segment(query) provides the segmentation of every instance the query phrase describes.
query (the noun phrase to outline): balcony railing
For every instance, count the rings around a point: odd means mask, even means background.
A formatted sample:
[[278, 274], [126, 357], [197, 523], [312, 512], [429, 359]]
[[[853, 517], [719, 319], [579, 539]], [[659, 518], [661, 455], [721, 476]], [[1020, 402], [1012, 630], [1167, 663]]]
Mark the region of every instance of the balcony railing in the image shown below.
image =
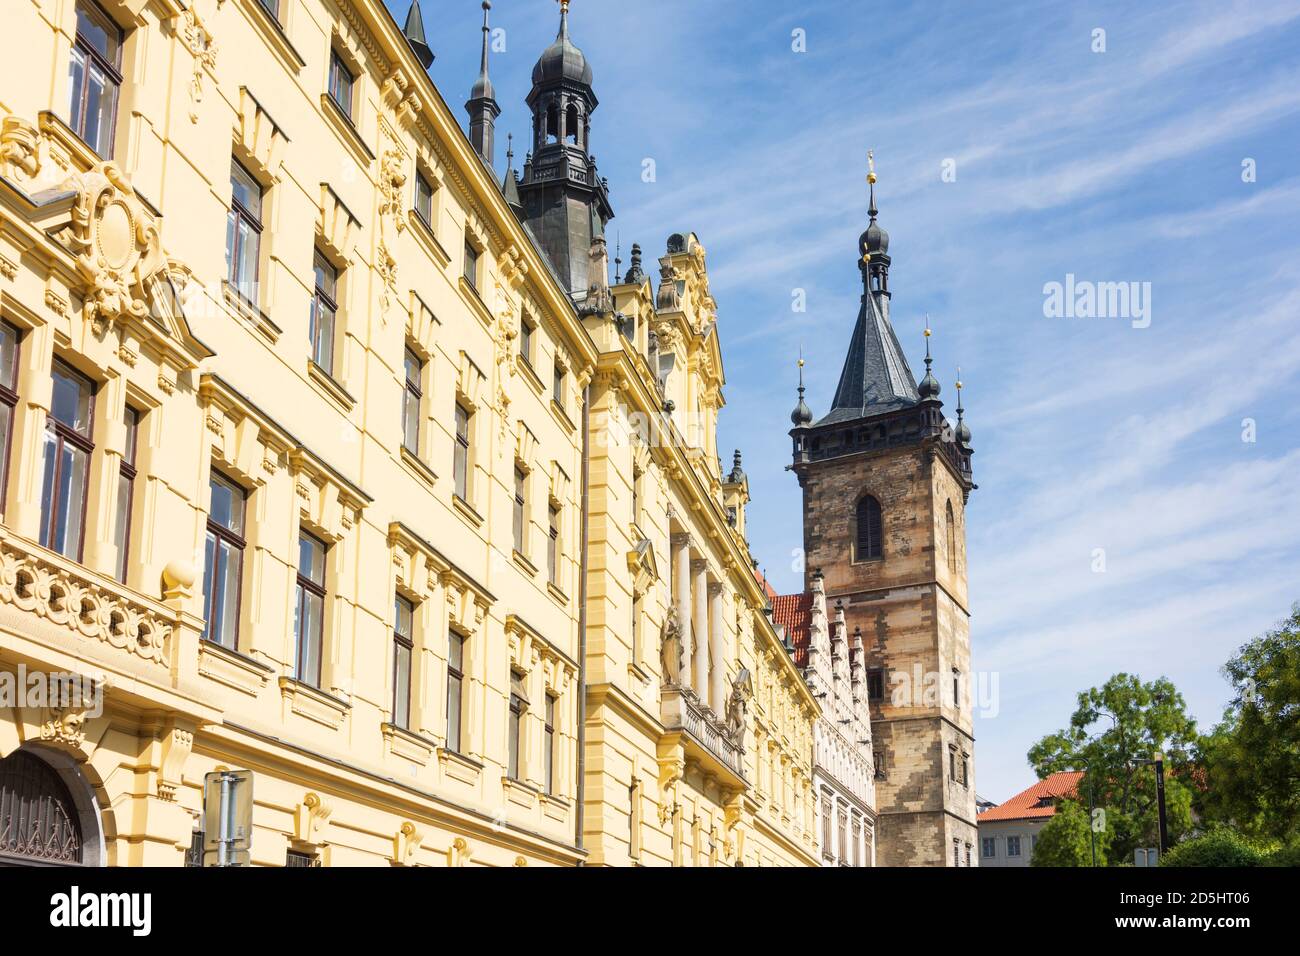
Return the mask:
[[731, 772], [743, 785], [743, 737], [733, 735], [723, 720], [699, 700], [698, 696], [689, 689], [670, 685], [664, 687], [661, 694], [661, 720], [666, 730], [681, 733], [688, 750], [694, 750], [693, 756], [705, 763], [716, 764], [715, 769]]

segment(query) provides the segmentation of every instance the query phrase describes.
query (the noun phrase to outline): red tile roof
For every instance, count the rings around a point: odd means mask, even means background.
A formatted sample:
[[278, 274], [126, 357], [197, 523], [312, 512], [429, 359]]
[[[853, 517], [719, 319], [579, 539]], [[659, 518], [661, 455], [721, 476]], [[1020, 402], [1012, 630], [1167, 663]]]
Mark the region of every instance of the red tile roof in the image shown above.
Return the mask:
[[793, 643], [794, 649], [793, 659], [796, 666], [803, 668], [807, 666], [808, 648], [810, 641], [810, 627], [812, 603], [812, 593], [805, 592], [788, 595], [775, 595], [771, 597], [774, 623], [785, 628], [788, 640]]
[[1055, 814], [1057, 800], [1064, 797], [1072, 797], [1076, 795], [1079, 782], [1084, 776], [1084, 772], [1057, 772], [997, 806], [977, 815], [977, 822], [1048, 818]]

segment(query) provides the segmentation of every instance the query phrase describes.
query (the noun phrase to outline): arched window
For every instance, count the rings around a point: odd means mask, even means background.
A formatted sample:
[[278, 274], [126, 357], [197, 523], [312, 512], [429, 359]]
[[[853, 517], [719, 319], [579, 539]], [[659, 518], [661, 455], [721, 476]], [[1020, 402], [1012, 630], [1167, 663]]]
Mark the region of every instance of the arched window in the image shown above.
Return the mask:
[[880, 504], [874, 497], [867, 495], [858, 501], [856, 512], [856, 560], [876, 559], [882, 557], [882, 521]]
[[56, 771], [42, 760], [30, 753], [20, 750], [0, 761], [0, 864], [75, 865], [83, 863], [83, 835], [72, 796]]
[[954, 574], [957, 572], [957, 556], [954, 512], [951, 501], [948, 501], [946, 507], [946, 530], [947, 558], [949, 571]]
[[547, 106], [545, 126], [545, 144], [551, 144], [559, 142], [559, 112], [556, 104], [553, 102]]
[[570, 104], [567, 111], [566, 118], [566, 141], [576, 145], [582, 145], [579, 141], [579, 134], [581, 127], [578, 110], [576, 104]]

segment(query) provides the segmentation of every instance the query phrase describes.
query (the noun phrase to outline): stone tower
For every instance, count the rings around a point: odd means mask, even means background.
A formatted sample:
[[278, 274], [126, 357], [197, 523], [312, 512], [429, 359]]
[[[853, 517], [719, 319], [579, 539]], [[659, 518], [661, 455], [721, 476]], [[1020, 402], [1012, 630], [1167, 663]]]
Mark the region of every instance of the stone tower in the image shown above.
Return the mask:
[[532, 72], [532, 88], [526, 101], [532, 113], [532, 145], [518, 189], [525, 222], [548, 257], [563, 285], [578, 300], [585, 298], [589, 288], [593, 240], [603, 244], [604, 225], [614, 216], [604, 180], [599, 176], [594, 157], [589, 153], [590, 119], [598, 104], [592, 85], [594, 75], [586, 57], [569, 39], [568, 0], [562, 0], [560, 30], [554, 42], [543, 52]]
[[890, 322], [888, 234], [877, 222], [873, 171], [869, 226], [859, 239], [862, 303], [830, 411], [816, 422], [804, 399], [801, 377], [798, 405], [792, 415], [793, 466], [801, 486], [808, 590], [820, 570], [827, 604], [842, 603], [848, 633], [860, 633], [866, 657], [878, 807], [877, 865], [975, 865], [977, 850], [964, 515], [972, 484], [970, 432], [961, 416], [955, 428], [944, 419], [939, 384], [931, 374], [927, 332], [926, 374], [918, 387]]

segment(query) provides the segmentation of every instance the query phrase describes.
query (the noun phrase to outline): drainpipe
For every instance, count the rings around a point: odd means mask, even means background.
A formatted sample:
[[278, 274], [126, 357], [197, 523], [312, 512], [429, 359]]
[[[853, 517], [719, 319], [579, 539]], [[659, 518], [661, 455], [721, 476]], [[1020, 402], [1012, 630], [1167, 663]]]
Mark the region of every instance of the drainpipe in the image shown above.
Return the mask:
[[[575, 846], [581, 852], [584, 848], [585, 745], [586, 685], [585, 676], [586, 664], [587, 626], [589, 493], [590, 430], [589, 432], [591, 387], [588, 383], [583, 392], [582, 430], [580, 579], [578, 591], [579, 609], [578, 692], [576, 822]], [[584, 866], [584, 861], [579, 859], [577, 866]]]

